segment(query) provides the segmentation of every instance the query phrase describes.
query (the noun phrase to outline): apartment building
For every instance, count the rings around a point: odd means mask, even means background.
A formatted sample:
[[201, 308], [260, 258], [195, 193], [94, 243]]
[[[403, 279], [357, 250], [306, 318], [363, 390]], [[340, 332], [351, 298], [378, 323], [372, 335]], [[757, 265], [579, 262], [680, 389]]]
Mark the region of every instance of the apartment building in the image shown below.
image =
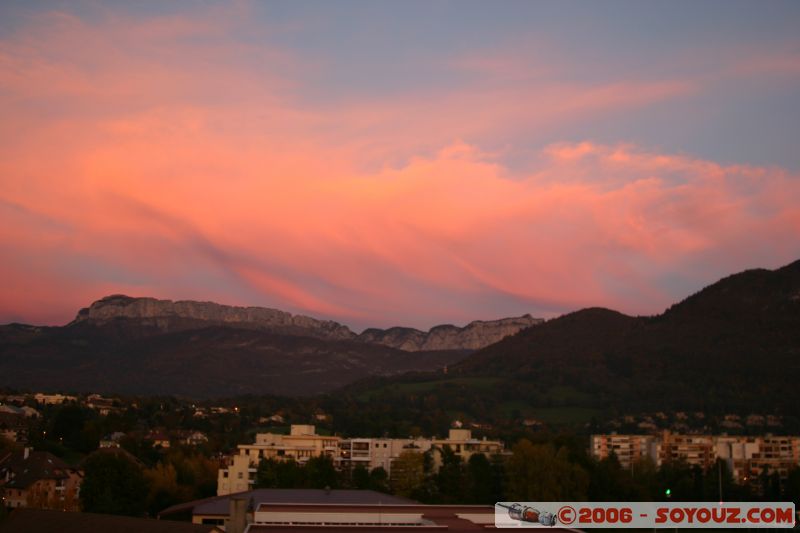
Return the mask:
[[498, 454], [502, 452], [505, 447], [501, 441], [486, 440], [485, 436], [482, 440], [473, 437], [470, 429], [451, 429], [447, 439], [432, 439], [432, 445], [439, 448], [444, 448], [446, 445], [466, 462], [473, 454], [480, 453], [488, 456]]
[[800, 465], [800, 437], [767, 435], [765, 436], [752, 436], [732, 437], [724, 436], [716, 438], [716, 452], [718, 457], [726, 461], [735, 481], [742, 483], [757, 479], [763, 474], [769, 475], [777, 472], [782, 479], [786, 479], [790, 470]]
[[675, 434], [665, 430], [657, 435], [592, 435], [590, 449], [593, 456], [597, 459], [607, 458], [612, 452], [616, 454], [623, 468], [629, 469], [638, 459], [649, 458], [658, 466], [672, 462], [682, 462], [707, 469], [713, 466], [719, 458], [725, 461], [736, 482], [743, 483], [753, 480], [764, 474], [778, 473], [782, 479], [786, 478], [790, 470], [800, 466], [800, 436], [729, 436], [693, 435]]
[[695, 435], [675, 434], [668, 431], [663, 431], [657, 443], [657, 457], [656, 464], [660, 466], [665, 463], [676, 462], [684, 462], [691, 465], [696, 465], [706, 469], [711, 467], [717, 460], [715, 444], [715, 437], [708, 435]]
[[254, 488], [257, 467], [257, 463], [251, 464], [249, 455], [237, 455], [232, 456], [229, 460], [227, 466], [218, 470], [218, 474], [217, 495], [227, 495], [247, 491]]
[[404, 451], [412, 451], [422, 453], [429, 451], [433, 445], [431, 439], [418, 438], [398, 439], [372, 438], [355, 438], [351, 439], [343, 439], [340, 443], [339, 453], [336, 463], [339, 468], [351, 468], [361, 465], [370, 470], [377, 468], [382, 468], [391, 475], [392, 461], [398, 458]]
[[262, 459], [293, 460], [301, 464], [306, 462], [312, 457], [327, 455], [336, 461], [339, 455], [339, 437], [317, 435], [314, 425], [292, 425], [288, 435], [269, 433], [260, 433], [256, 435], [255, 443], [238, 445], [237, 454], [231, 457], [228, 466], [219, 470], [218, 475], [218, 496], [252, 489], [255, 482], [255, 475], [258, 465]]
[[[504, 450], [503, 442], [490, 440], [473, 438], [470, 429], [451, 429], [447, 438], [439, 439], [422, 438], [392, 439], [363, 438], [343, 439], [340, 443], [338, 465], [342, 467], [353, 467], [359, 464], [370, 470], [380, 467], [387, 471], [391, 475], [392, 461], [398, 458], [403, 452], [410, 451], [424, 453], [434, 449], [442, 449], [446, 446], [465, 461], [469, 460], [470, 456], [476, 453], [482, 453], [488, 456], [500, 453]], [[433, 459], [438, 460], [438, 453]]]
[[593, 456], [599, 459], [606, 458], [613, 452], [618, 459], [622, 467], [629, 470], [636, 462], [646, 458], [650, 458], [657, 457], [659, 452], [657, 438], [651, 435], [622, 435], [612, 434], [610, 435], [593, 435], [591, 439], [591, 452]]
[[54, 394], [36, 393], [34, 396], [35, 401], [40, 404], [49, 405], [59, 405], [65, 402], [73, 402], [77, 401], [77, 397], [75, 396], [59, 394]]
[[[406, 451], [423, 453], [448, 446], [466, 462], [475, 453], [491, 455], [503, 452], [503, 442], [473, 438], [470, 429], [451, 429], [447, 439], [416, 438], [398, 439], [376, 438], [345, 438], [317, 435], [313, 425], [292, 425], [289, 436], [269, 433], [257, 434], [255, 444], [239, 445], [237, 454], [230, 458], [229, 464], [218, 472], [218, 496], [253, 489], [257, 467], [261, 459], [287, 460], [292, 459], [300, 463], [306, 462], [309, 458], [324, 455], [330, 456], [337, 468], [353, 468], [361, 464], [368, 470], [383, 468], [390, 476], [393, 461]], [[434, 454], [434, 463], [439, 464], [439, 454]]]

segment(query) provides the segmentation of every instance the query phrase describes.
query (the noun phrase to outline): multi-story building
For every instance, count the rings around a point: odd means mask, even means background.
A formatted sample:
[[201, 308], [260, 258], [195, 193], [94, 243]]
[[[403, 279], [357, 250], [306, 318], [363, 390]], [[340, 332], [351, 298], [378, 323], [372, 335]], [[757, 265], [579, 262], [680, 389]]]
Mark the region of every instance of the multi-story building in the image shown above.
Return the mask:
[[638, 459], [649, 458], [658, 466], [672, 462], [682, 462], [707, 469], [713, 466], [719, 458], [725, 461], [736, 482], [747, 483], [756, 479], [763, 474], [778, 473], [781, 479], [786, 479], [790, 470], [800, 466], [800, 436], [732, 436], [690, 435], [676, 434], [665, 431], [658, 435], [592, 435], [591, 440], [591, 454], [598, 459], [607, 458], [613, 451], [624, 468], [629, 469]]
[[800, 437], [779, 436], [765, 435], [767, 436], [716, 437], [716, 452], [718, 457], [726, 461], [734, 479], [738, 482], [743, 483], [757, 479], [763, 474], [769, 475], [777, 472], [781, 479], [786, 479], [790, 470], [800, 465]]
[[431, 440], [422, 438], [396, 439], [368, 438], [353, 438], [340, 440], [337, 464], [340, 468], [351, 468], [360, 464], [369, 470], [381, 467], [390, 475], [392, 461], [397, 458], [405, 451], [412, 451], [422, 453], [429, 451], [433, 444]]
[[[503, 452], [505, 445], [500, 441], [473, 438], [470, 429], [450, 429], [448, 437], [443, 439], [415, 438], [399, 439], [377, 438], [360, 438], [342, 439], [339, 444], [339, 453], [336, 462], [341, 468], [353, 467], [360, 464], [369, 470], [381, 467], [391, 475], [392, 462], [404, 452], [411, 451], [421, 453], [448, 447], [457, 455], [467, 462], [473, 454], [495, 455]], [[438, 453], [434, 459], [438, 460]]]
[[339, 454], [339, 437], [317, 435], [313, 425], [292, 425], [289, 435], [269, 433], [260, 433], [256, 435], [256, 443], [239, 445], [237, 454], [232, 457], [227, 467], [219, 470], [218, 475], [218, 496], [252, 489], [255, 481], [255, 474], [258, 465], [262, 459], [289, 460], [294, 460], [301, 464], [306, 462], [312, 457], [327, 455], [336, 461]]
[[636, 462], [646, 458], [650, 458], [658, 455], [658, 444], [655, 437], [650, 435], [625, 435], [611, 434], [609, 435], [593, 435], [591, 439], [591, 452], [594, 457], [601, 459], [610, 456], [612, 452], [616, 455], [622, 467], [629, 470]]
[[444, 439], [433, 439], [431, 444], [435, 447], [440, 448], [448, 447], [465, 461], [468, 461], [473, 454], [480, 453], [487, 455], [493, 455], [501, 453], [504, 448], [503, 443], [499, 441], [488, 440], [485, 438], [481, 439], [473, 438], [470, 429], [450, 429], [448, 438]]
[[713, 465], [717, 459], [715, 445], [715, 437], [708, 435], [695, 435], [675, 434], [665, 430], [660, 436], [657, 447], [657, 458], [655, 462], [659, 466], [665, 463], [676, 462], [684, 462], [690, 465], [695, 465], [706, 469]]
[[289, 435], [266, 433], [257, 433], [255, 443], [250, 445], [238, 445], [239, 454], [248, 456], [252, 464], [257, 464], [262, 459], [271, 459], [284, 460], [293, 459], [299, 463], [303, 463], [312, 457], [327, 455], [334, 457], [338, 454], [339, 437], [317, 435], [313, 425], [292, 425]]
[[[470, 429], [451, 429], [447, 439], [412, 438], [404, 439], [370, 438], [345, 438], [317, 435], [313, 425], [292, 425], [289, 436], [270, 433], [257, 434], [255, 444], [239, 445], [237, 454], [231, 457], [227, 466], [218, 471], [218, 496], [253, 489], [257, 467], [262, 459], [288, 460], [292, 459], [302, 464], [310, 458], [325, 455], [330, 456], [337, 468], [352, 468], [360, 464], [369, 470], [381, 467], [391, 476], [392, 464], [403, 452], [411, 451], [421, 453], [444, 448], [446, 445], [465, 461], [476, 452], [490, 455], [502, 453], [503, 442], [473, 438]], [[434, 462], [438, 465], [438, 454], [434, 454]]]
[[7, 453], [5, 457], [0, 457], [0, 495], [5, 506], [11, 508], [26, 507], [67, 511], [77, 511], [79, 507], [79, 488], [83, 477], [80, 471], [69, 466], [49, 452], [33, 451], [28, 447], [20, 451]]
[[249, 456], [245, 455], [233, 455], [229, 460], [226, 467], [218, 469], [218, 478], [217, 495], [223, 495], [232, 494], [250, 490], [254, 488], [257, 465], [251, 465]]
[[34, 396], [35, 401], [40, 404], [51, 405], [59, 405], [65, 402], [72, 402], [77, 401], [77, 397], [68, 395], [58, 394], [54, 394], [36, 393]]

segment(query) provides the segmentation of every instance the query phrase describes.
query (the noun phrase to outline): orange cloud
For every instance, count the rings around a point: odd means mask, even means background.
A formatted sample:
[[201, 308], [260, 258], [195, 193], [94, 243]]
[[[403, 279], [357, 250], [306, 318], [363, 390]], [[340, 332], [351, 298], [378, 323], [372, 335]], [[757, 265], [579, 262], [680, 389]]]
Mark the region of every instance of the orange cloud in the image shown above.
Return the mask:
[[[627, 109], [695, 90], [690, 81], [633, 82], [598, 85], [554, 83], [501, 89], [484, 87], [345, 103], [337, 107], [305, 102], [292, 91], [303, 77], [289, 54], [239, 45], [216, 46], [218, 28], [203, 17], [134, 23], [113, 19], [98, 28], [75, 18], [52, 15], [42, 25], [0, 44], [3, 123], [0, 128], [0, 243], [3, 255], [0, 315], [35, 321], [62, 321], [90, 300], [113, 291], [271, 306], [336, 318], [361, 325], [427, 325], [529, 311], [549, 315], [588, 305], [606, 305], [632, 312], [657, 312], [687, 291], [732, 270], [757, 265], [776, 266], [795, 257], [800, 246], [800, 179], [778, 168], [727, 166], [683, 155], [653, 153], [631, 144], [557, 143], [544, 148], [536, 168], [515, 173], [472, 139], [518, 128], [547, 127], [572, 118]], [[257, 69], [236, 59], [240, 53], [255, 54], [271, 67]], [[693, 271], [691, 278], [674, 280], [674, 272]]]

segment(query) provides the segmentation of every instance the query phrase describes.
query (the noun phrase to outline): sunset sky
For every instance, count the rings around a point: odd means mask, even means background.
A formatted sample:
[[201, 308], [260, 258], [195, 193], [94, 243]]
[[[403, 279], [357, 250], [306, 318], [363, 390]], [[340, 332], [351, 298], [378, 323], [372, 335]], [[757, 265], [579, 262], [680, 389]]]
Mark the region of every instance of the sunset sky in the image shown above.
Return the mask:
[[523, 314], [551, 317], [586, 306], [606, 306], [631, 314], [652, 314], [723, 276], [751, 267], [775, 268], [800, 258], [800, 2], [367, 1], [203, 2], [5, 2], [0, 7], [0, 323], [64, 324], [91, 301], [113, 293], [273, 307], [343, 322], [353, 327], [404, 325], [420, 327]]

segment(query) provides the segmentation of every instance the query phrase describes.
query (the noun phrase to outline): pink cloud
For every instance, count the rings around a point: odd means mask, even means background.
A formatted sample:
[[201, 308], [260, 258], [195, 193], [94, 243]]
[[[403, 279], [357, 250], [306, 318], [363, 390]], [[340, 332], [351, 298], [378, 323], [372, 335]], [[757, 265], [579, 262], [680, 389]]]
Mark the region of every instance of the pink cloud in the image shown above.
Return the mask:
[[[630, 312], [658, 312], [680, 295], [662, 279], [692, 266], [694, 289], [718, 276], [748, 266], [776, 266], [795, 257], [800, 246], [800, 179], [779, 168], [727, 166], [689, 156], [652, 152], [632, 144], [554, 143], [542, 150], [537, 166], [519, 175], [473, 140], [523, 128], [546, 128], [591, 114], [608, 115], [697, 90], [692, 80], [632, 81], [609, 84], [546, 83], [504, 88], [483, 86], [328, 106], [307, 103], [293, 93], [304, 70], [284, 51], [214, 46], [217, 29], [203, 13], [198, 18], [157, 20], [139, 24], [114, 19], [99, 28], [74, 18], [57, 16], [0, 45], [0, 85], [9, 97], [0, 103], [4, 118], [0, 130], [0, 244], [3, 256], [0, 316], [52, 322], [66, 321], [77, 308], [106, 293], [125, 292], [278, 307], [368, 325], [419, 324], [487, 318], [480, 302], [493, 301], [493, 308], [550, 315], [588, 305], [604, 305]], [[273, 66], [259, 69], [236, 59], [244, 49]], [[211, 40], [198, 48], [180, 39], [187, 35]], [[57, 109], [53, 115], [30, 110], [43, 102]], [[176, 43], [163, 59], [154, 55], [167, 41]], [[106, 47], [116, 35], [122, 45]]]

